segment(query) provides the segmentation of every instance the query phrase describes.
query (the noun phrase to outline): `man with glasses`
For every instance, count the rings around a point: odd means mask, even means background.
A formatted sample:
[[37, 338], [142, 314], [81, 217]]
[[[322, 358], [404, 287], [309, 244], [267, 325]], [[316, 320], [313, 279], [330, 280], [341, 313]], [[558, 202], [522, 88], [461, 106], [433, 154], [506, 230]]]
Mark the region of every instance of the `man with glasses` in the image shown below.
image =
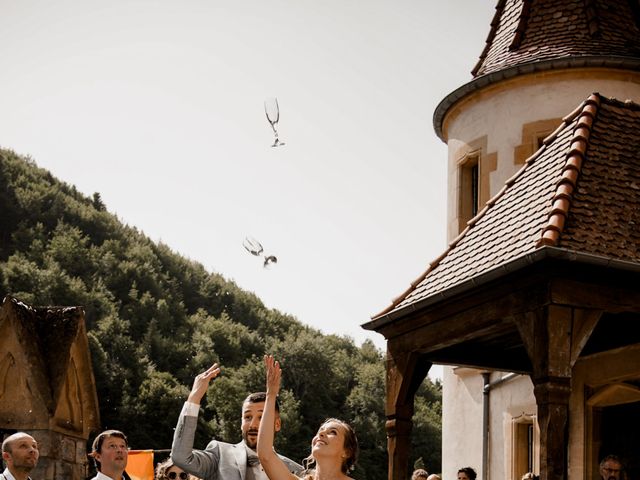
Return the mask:
[[2, 443], [2, 457], [7, 467], [0, 476], [0, 480], [30, 480], [29, 474], [37, 464], [39, 456], [38, 444], [33, 437], [23, 432], [17, 432], [7, 437]]
[[[173, 439], [171, 458], [175, 464], [187, 472], [204, 480], [269, 480], [260, 465], [255, 451], [257, 443], [258, 430], [264, 407], [266, 396], [264, 392], [250, 394], [244, 401], [242, 407], [241, 430], [243, 440], [238, 445], [212, 440], [203, 451], [193, 449], [194, 439], [200, 402], [208, 389], [210, 382], [220, 374], [220, 368], [217, 363], [196, 377], [191, 391], [180, 415]], [[281, 457], [291, 472], [298, 475], [303, 469], [300, 465], [285, 457]], [[275, 432], [279, 431], [281, 426], [278, 406], [276, 404]]]
[[623, 475], [624, 468], [622, 462], [618, 456], [614, 455], [608, 455], [602, 459], [600, 463], [600, 474], [603, 480], [621, 480], [624, 478]]
[[98, 473], [92, 480], [121, 480], [129, 478], [125, 473], [128, 459], [128, 444], [126, 436], [121, 431], [115, 430], [108, 430], [99, 434], [93, 441], [91, 457], [93, 457]]

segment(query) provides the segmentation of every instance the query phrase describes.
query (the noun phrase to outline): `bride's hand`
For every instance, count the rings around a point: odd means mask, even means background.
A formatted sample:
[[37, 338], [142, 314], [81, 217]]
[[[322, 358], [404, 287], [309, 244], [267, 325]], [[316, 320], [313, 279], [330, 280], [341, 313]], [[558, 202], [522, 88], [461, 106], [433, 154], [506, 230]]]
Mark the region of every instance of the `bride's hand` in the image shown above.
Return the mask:
[[272, 355], [265, 355], [264, 360], [266, 372], [266, 394], [272, 393], [276, 395], [278, 394], [280, 388], [281, 374], [281, 369], [278, 361], [276, 361]]

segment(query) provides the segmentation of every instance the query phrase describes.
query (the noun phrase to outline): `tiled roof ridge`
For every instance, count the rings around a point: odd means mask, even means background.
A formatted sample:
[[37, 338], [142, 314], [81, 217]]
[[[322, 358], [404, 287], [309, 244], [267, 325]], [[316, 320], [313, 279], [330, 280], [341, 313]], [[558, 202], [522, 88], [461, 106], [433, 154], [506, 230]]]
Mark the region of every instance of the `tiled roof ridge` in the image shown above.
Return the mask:
[[610, 105], [620, 108], [630, 109], [634, 111], [640, 111], [640, 104], [637, 103], [630, 99], [621, 100], [614, 97], [606, 97], [599, 94], [600, 104], [604, 103]]
[[460, 232], [457, 237], [450, 242], [444, 252], [431, 262], [429, 264], [424, 272], [415, 280], [410, 285], [404, 292], [392, 300], [392, 304], [370, 318], [376, 318], [388, 313], [404, 300], [451, 251], [464, 238], [468, 232], [506, 192], [526, 170], [547, 148], [569, 124], [573, 122], [575, 118], [583, 112], [590, 100], [594, 95], [599, 97], [599, 94], [594, 94], [581, 104], [572, 112], [563, 118], [559, 126], [543, 140], [543, 145], [533, 154], [526, 160], [524, 164], [513, 176], [506, 180], [502, 188], [490, 199], [486, 203], [482, 209], [472, 218], [467, 223], [465, 229]]
[[541, 236], [536, 243], [536, 248], [544, 246], [557, 246], [568, 216], [573, 195], [589, 143], [589, 139], [594, 120], [602, 99], [598, 93], [594, 93], [584, 102], [578, 113], [576, 123], [564, 166], [560, 178], [557, 183], [555, 192], [551, 200], [551, 206], [546, 224], [543, 226]]
[[470, 73], [475, 77], [477, 73], [482, 66], [488, 54], [491, 47], [499, 26], [506, 0], [499, 0], [495, 8], [495, 13], [493, 18], [490, 24], [490, 30], [485, 42], [485, 47], [481, 53], [478, 61]]

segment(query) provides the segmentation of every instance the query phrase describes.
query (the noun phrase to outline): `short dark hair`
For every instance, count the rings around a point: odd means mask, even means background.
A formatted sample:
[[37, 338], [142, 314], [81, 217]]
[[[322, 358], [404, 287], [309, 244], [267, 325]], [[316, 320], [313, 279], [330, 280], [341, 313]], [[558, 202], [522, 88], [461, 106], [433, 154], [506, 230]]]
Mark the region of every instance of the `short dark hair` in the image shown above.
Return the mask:
[[127, 438], [124, 433], [118, 430], [112, 430], [114, 429], [101, 432], [94, 440], [92, 444], [92, 451], [91, 455], [94, 459], [95, 464], [97, 469], [100, 470], [100, 462], [96, 459], [95, 454], [100, 453], [102, 445], [105, 440], [110, 437], [115, 437], [120, 438], [124, 440], [126, 446], [128, 447], [128, 442]]
[[624, 465], [620, 457], [616, 455], [610, 454], [611, 455], [606, 455], [601, 461], [599, 465], [601, 469], [602, 468], [603, 468], [605, 463], [608, 461], [612, 461], [617, 463], [620, 464], [621, 468], [624, 469]]
[[470, 480], [475, 480], [477, 476], [477, 474], [475, 470], [471, 467], [464, 467], [460, 469], [459, 469], [457, 473], [464, 473], [468, 476]]
[[[262, 403], [266, 401], [266, 392], [255, 392], [248, 395], [243, 402], [243, 406], [246, 403]], [[280, 412], [280, 408], [279, 403], [277, 397], [276, 398], [275, 406], [275, 410], [278, 414]]]

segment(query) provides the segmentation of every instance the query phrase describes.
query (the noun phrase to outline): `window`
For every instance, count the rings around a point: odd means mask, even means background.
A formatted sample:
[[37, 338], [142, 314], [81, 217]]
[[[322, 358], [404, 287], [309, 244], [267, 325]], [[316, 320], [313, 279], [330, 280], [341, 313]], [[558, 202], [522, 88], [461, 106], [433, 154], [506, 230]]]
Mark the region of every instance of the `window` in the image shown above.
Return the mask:
[[460, 164], [460, 176], [459, 181], [460, 185], [459, 198], [459, 216], [460, 231], [464, 228], [465, 224], [478, 213], [480, 201], [480, 166], [479, 159], [480, 155], [477, 151], [466, 156]]
[[452, 221], [449, 225], [448, 235], [450, 239], [454, 238], [467, 227], [467, 222], [479, 213], [492, 194], [490, 190], [490, 175], [497, 170], [497, 152], [488, 152], [487, 135], [459, 146], [455, 154], [455, 172], [451, 172], [451, 184], [448, 191], [455, 193], [452, 217]]
[[520, 145], [516, 145], [514, 151], [514, 165], [521, 165], [532, 155], [543, 146], [544, 139], [556, 129], [562, 122], [561, 118], [531, 122], [523, 125]]
[[539, 462], [538, 458], [539, 446], [539, 434], [535, 415], [523, 413], [522, 415], [512, 418], [511, 433], [512, 437], [511, 460], [511, 479], [518, 480], [527, 472], [539, 473]]
[[471, 216], [473, 217], [478, 214], [479, 198], [479, 167], [476, 160], [476, 163], [470, 167], [471, 183], [470, 187], [471, 189]]

